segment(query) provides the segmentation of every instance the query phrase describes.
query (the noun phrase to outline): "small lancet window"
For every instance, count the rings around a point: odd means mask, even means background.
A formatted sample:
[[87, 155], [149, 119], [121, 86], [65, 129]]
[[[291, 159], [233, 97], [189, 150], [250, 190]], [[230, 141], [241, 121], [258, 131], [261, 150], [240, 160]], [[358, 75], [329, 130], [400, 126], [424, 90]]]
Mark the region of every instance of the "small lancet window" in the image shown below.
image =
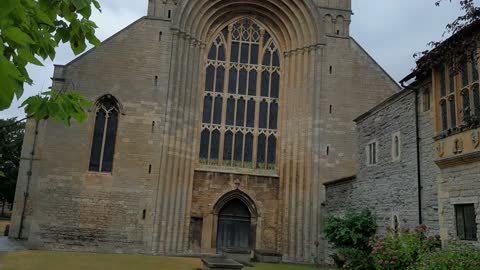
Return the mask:
[[159, 33], [159, 41], [162, 41], [163, 32], [161, 30]]
[[168, 18], [171, 18], [171, 10], [168, 10]]
[[95, 125], [92, 143], [89, 170], [95, 172], [102, 172], [111, 173], [113, 168], [113, 162], [115, 149], [117, 130], [119, 118], [119, 108], [118, 103], [114, 97], [110, 95], [107, 95], [97, 100]]

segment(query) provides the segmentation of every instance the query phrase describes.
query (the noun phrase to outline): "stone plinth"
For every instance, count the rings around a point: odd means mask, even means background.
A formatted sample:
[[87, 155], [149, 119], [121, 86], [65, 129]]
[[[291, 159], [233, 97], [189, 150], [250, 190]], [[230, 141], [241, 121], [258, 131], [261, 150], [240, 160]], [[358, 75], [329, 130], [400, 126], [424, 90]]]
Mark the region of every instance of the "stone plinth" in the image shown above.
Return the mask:
[[215, 258], [211, 257], [213, 258], [203, 258], [202, 260], [203, 266], [203, 270], [220, 270], [237, 269], [241, 269], [245, 266], [231, 259], [225, 258]]

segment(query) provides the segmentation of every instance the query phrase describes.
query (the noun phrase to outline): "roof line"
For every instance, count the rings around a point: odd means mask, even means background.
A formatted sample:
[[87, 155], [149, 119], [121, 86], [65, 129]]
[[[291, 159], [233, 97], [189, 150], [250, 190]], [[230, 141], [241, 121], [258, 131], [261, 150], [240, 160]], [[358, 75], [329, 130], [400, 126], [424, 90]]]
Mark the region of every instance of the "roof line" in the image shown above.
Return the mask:
[[136, 20], [122, 29], [117, 32], [103, 41], [101, 43], [99, 47], [94, 47], [88, 50], [71, 61], [64, 65], [57, 65], [67, 67], [72, 64], [78, 61], [95, 50], [96, 49], [102, 46], [106, 43], [119, 35], [124, 32], [137, 23], [144, 19], [148, 19], [148, 17], [146, 16], [142, 16], [142, 17]]
[[366, 50], [361, 46], [359, 42], [356, 41], [356, 39], [350, 36], [351, 40], [370, 58], [381, 70], [384, 74], [386, 74], [391, 81], [397, 86], [399, 90], [402, 89], [400, 85], [385, 69], [373, 58], [371, 54], [369, 54], [367, 50]]
[[323, 183], [324, 186], [327, 186], [349, 181], [356, 180], [357, 176], [355, 175], [347, 177], [346, 177], [330, 181]]
[[379, 110], [391, 102], [404, 95], [406, 95], [413, 91], [413, 88], [408, 87], [392, 95], [383, 101], [376, 105], [368, 111], [362, 114], [353, 121], [357, 123], [360, 122], [375, 112]]

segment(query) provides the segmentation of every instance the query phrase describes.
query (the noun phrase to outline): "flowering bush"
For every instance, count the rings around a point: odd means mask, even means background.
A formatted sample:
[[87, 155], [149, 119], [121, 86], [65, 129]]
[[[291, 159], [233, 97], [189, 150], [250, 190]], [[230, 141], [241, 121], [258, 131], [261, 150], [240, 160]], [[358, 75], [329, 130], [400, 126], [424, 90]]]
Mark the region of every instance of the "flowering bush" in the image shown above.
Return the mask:
[[410, 268], [412, 270], [476, 270], [480, 269], [480, 251], [466, 245], [456, 243], [452, 243], [446, 249], [429, 254], [421, 255], [418, 263]]
[[376, 269], [381, 270], [396, 270], [407, 269], [418, 261], [421, 256], [428, 254], [440, 248], [441, 243], [439, 237], [426, 237], [427, 229], [426, 225], [418, 225], [415, 229], [405, 230], [398, 234], [390, 231], [386, 238], [375, 243], [371, 253], [375, 261]]

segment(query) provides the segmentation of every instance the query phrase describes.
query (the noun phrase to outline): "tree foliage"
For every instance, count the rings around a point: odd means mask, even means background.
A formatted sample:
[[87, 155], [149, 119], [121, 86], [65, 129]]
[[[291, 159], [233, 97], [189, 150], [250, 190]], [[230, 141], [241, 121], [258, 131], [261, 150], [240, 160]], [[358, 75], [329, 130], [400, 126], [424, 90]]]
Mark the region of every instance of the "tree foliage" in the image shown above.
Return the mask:
[[[96, 24], [90, 18], [93, 9], [101, 10], [97, 0], [0, 0], [0, 111], [10, 107], [14, 98], [18, 99], [23, 95], [24, 85], [33, 83], [27, 71], [27, 64], [42, 65], [40, 59], [54, 59], [56, 47], [61, 43], [69, 43], [74, 53], [79, 54], [87, 48], [87, 42], [99, 47], [100, 42], [95, 35]], [[27, 115], [42, 119], [50, 117], [61, 120], [65, 123], [69, 123], [69, 119], [73, 118], [78, 121], [86, 118], [86, 110], [79, 110], [88, 104], [76, 94], [65, 93], [64, 89], [56, 89], [60, 91], [46, 93], [29, 99], [22, 105], [27, 107]]]
[[[433, 67], [441, 63], [450, 63], [453, 69], [458, 72], [463, 63], [473, 61], [472, 52], [477, 48], [477, 44], [479, 40], [478, 35], [474, 32], [480, 25], [480, 8], [475, 5], [475, 0], [458, 0], [460, 4], [462, 15], [458, 16], [454, 21], [446, 25], [443, 37], [449, 37], [447, 40], [432, 41], [427, 44], [431, 49], [413, 54], [417, 61], [417, 65], [414, 72], [419, 74], [426, 73]], [[435, 0], [435, 5], [439, 6], [447, 0]], [[452, 3], [452, 0], [447, 1]]]
[[5, 200], [10, 203], [13, 203], [17, 178], [18, 175], [21, 152], [25, 127], [25, 122], [19, 122], [14, 118], [0, 121], [0, 138], [3, 138], [0, 141], [0, 169], [3, 173], [0, 177], [0, 200]]

